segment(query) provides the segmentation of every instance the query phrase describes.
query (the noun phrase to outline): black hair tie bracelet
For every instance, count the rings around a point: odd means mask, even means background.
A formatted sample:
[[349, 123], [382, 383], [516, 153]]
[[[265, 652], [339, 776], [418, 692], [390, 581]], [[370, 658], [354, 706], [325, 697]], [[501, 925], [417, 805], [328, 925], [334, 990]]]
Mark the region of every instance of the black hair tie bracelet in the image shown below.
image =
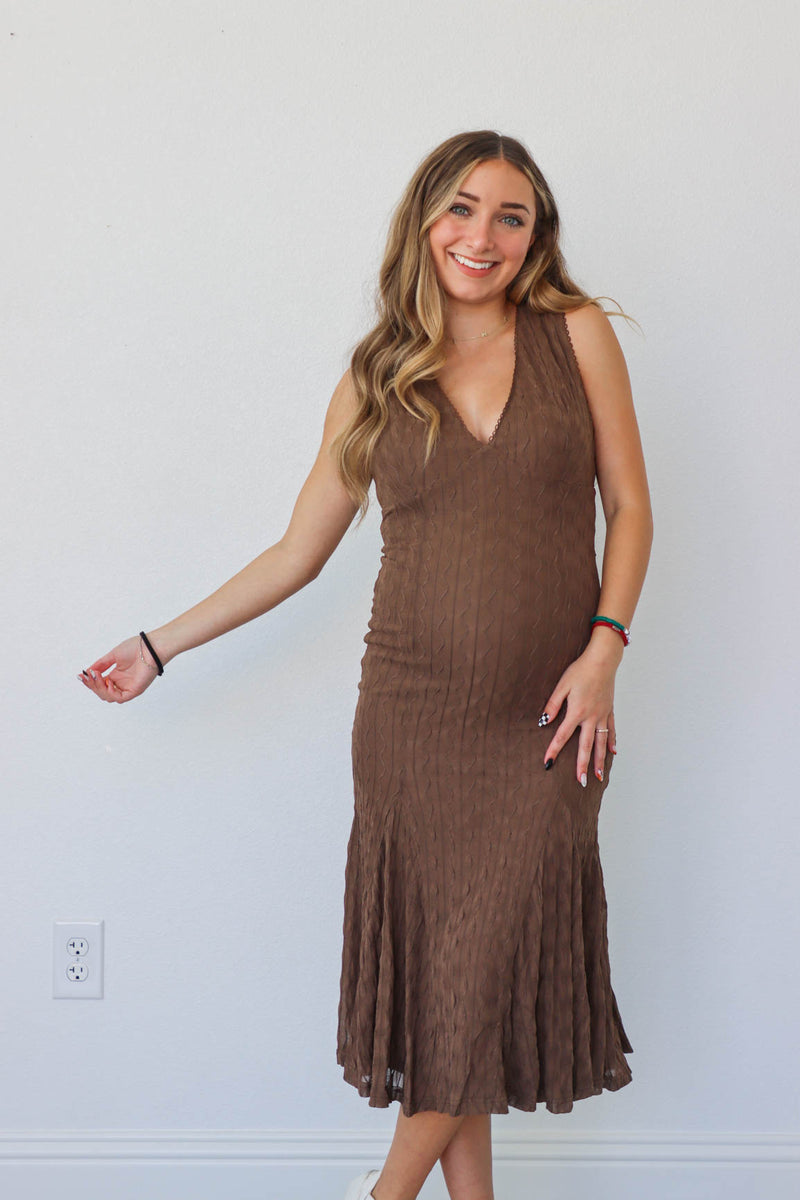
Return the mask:
[[154, 660], [156, 664], [158, 676], [163, 675], [164, 671], [164, 668], [159, 658], [148, 639], [144, 631], [140, 631], [140, 636], [143, 640]]

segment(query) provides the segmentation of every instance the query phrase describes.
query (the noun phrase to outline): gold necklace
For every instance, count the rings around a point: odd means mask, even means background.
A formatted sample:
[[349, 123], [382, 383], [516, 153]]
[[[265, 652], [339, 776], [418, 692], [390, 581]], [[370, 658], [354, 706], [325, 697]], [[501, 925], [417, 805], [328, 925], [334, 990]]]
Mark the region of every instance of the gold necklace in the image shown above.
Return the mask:
[[480, 338], [486, 337], [507, 325], [509, 318], [507, 313], [503, 322], [494, 330], [488, 331], [484, 331], [477, 335], [472, 335], [465, 338], [455, 338], [449, 335], [449, 340], [454, 343], [469, 340], [476, 340]]

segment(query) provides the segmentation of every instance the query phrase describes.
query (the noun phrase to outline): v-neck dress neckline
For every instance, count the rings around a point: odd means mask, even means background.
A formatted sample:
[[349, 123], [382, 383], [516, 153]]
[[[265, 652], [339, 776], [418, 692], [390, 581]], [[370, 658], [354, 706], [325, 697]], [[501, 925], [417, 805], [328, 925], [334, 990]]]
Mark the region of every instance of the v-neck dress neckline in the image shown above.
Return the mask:
[[516, 311], [514, 325], [514, 362], [511, 385], [507, 399], [496, 421], [488, 440], [484, 440], [478, 437], [469, 429], [460, 413], [436, 378], [432, 378], [433, 385], [444, 399], [466, 434], [476, 446], [485, 449], [491, 448], [495, 443], [496, 436], [504, 422], [505, 417], [514, 398], [517, 386], [519, 359], [518, 335], [520, 316], [520, 311], [525, 305], [515, 305]]

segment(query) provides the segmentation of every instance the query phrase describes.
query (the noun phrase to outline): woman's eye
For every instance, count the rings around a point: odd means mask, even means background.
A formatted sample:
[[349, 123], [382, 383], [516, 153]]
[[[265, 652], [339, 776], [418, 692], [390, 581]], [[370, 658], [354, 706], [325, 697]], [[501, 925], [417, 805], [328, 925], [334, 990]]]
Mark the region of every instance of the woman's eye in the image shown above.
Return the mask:
[[[523, 223], [521, 220], [512, 214], [506, 214], [503, 218], [504, 221], [510, 219], [513, 223], [512, 227], [520, 227]], [[455, 204], [450, 207], [450, 212], [454, 212], [457, 208], [464, 212], [468, 212], [467, 207], [461, 204]]]

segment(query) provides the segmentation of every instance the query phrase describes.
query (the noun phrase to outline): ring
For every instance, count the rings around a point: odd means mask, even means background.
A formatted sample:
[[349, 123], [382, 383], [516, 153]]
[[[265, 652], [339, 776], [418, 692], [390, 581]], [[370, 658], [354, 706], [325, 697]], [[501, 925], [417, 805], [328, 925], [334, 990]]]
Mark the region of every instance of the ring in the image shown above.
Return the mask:
[[610, 729], [606, 728], [596, 728], [595, 732], [604, 732], [608, 733]]

